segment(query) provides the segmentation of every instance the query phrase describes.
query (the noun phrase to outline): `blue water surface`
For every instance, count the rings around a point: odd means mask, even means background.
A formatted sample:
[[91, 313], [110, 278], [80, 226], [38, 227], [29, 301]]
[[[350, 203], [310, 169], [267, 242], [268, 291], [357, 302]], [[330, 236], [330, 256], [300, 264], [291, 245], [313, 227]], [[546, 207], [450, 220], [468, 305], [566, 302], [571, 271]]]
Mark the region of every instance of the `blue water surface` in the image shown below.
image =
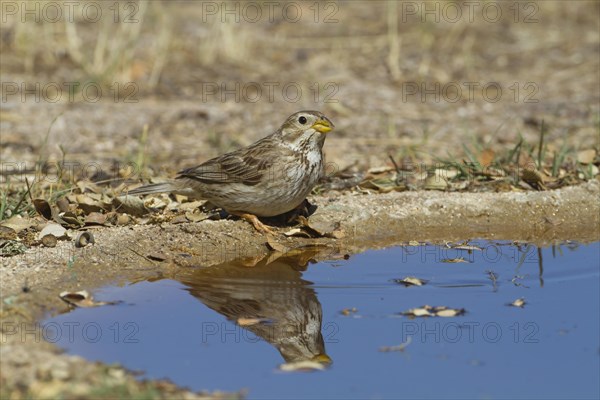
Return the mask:
[[[115, 305], [75, 310], [44, 321], [46, 337], [73, 354], [108, 363], [118, 362], [130, 369], [143, 371], [142, 378], [165, 378], [194, 390], [248, 391], [249, 399], [336, 398], [344, 399], [433, 398], [600, 398], [600, 242], [586, 245], [569, 243], [541, 249], [531, 245], [474, 241], [482, 250], [459, 250], [436, 246], [400, 247], [366, 252], [346, 260], [301, 265], [285, 257], [253, 268], [246, 265], [224, 265], [214, 269], [198, 268], [175, 278], [103, 288], [93, 293], [96, 300], [121, 301]], [[398, 313], [423, 305], [446, 306], [467, 311], [461, 316], [411, 319]], [[319, 361], [328, 368], [309, 372], [283, 372], [279, 366], [305, 360]], [[429, 281], [423, 286], [405, 287], [394, 280], [412, 276]], [[523, 308], [507, 305], [520, 297], [527, 302]], [[403, 351], [380, 350], [403, 344]]]

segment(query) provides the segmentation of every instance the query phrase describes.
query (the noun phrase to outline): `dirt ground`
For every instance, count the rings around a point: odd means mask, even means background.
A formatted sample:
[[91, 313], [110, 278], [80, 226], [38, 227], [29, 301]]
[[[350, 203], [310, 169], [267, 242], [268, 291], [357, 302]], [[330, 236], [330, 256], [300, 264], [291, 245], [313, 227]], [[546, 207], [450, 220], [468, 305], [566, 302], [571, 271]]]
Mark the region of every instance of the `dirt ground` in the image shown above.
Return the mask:
[[93, 294], [94, 289], [108, 284], [117, 285], [139, 280], [173, 277], [187, 269], [207, 267], [240, 258], [247, 260], [250, 265], [265, 257], [277, 257], [289, 251], [311, 250], [313, 260], [341, 259], [368, 249], [394, 245], [419, 246], [422, 242], [443, 244], [477, 238], [518, 241], [546, 245], [567, 240], [586, 242], [598, 240], [600, 236], [600, 182], [596, 180], [583, 185], [565, 188], [550, 192], [504, 193], [485, 193], [397, 192], [375, 195], [343, 195], [321, 196], [313, 199], [318, 208], [309, 221], [315, 226], [338, 222], [339, 238], [306, 238], [288, 237], [283, 234], [288, 228], [278, 228], [279, 236], [267, 236], [257, 233], [247, 222], [226, 220], [190, 223], [93, 229], [96, 243], [83, 248], [76, 248], [72, 241], [62, 241], [53, 249], [39, 247], [4, 260], [2, 276], [3, 309], [2, 354], [2, 382], [6, 392], [18, 397], [27, 394], [37, 397], [52, 398], [60, 394], [95, 396], [99, 385], [105, 385], [108, 398], [116, 392], [129, 396], [152, 393], [156, 397], [180, 396], [222, 398], [243, 397], [243, 393], [190, 394], [166, 382], [135, 382], [132, 375], [119, 367], [88, 363], [78, 357], [59, 354], [55, 348], [31, 335], [23, 336], [26, 329], [41, 328], [34, 322], [41, 317], [69, 311], [69, 307], [58, 298], [59, 292], [87, 290]]
[[[301, 109], [320, 109], [337, 125], [324, 144], [330, 176], [360, 174], [392, 167], [390, 155], [404, 168], [421, 165], [427, 171], [474, 161], [486, 166], [511, 162], [521, 168], [533, 163], [546, 186], [556, 184], [556, 190], [512, 182], [502, 187], [478, 184], [498, 178], [477, 175], [477, 184], [449, 186], [443, 190], [425, 190], [418, 185], [388, 192], [369, 188], [333, 190], [327, 185], [309, 198], [318, 208], [308, 222], [326, 233], [323, 238], [287, 237], [290, 227], [278, 227], [279, 236], [269, 238], [255, 233], [247, 223], [237, 220], [165, 221], [90, 228], [96, 244], [77, 249], [70, 240], [59, 240], [56, 247], [31, 246], [25, 253], [2, 258], [1, 276], [2, 308], [0, 392], [1, 398], [103, 398], [126, 397], [161, 398], [239, 398], [245, 393], [190, 393], [165, 381], [138, 382], [130, 371], [61, 354], [57, 348], [40, 340], [22, 340], [22, 326], [34, 326], [41, 317], [69, 310], [57, 295], [64, 290], [93, 290], [105, 285], [176, 274], [183, 269], [204, 267], [238, 258], [252, 260], [286, 251], [318, 247], [317, 260], [342, 258], [369, 249], [397, 245], [455, 242], [478, 238], [530, 242], [543, 245], [565, 240], [599, 241], [600, 88], [600, 2], [500, 2], [501, 18], [482, 3], [474, 6], [472, 19], [463, 3], [461, 19], [444, 2], [342, 1], [320, 3], [316, 13], [313, 2], [291, 2], [302, 11], [297, 21], [278, 8], [271, 19], [266, 11], [256, 20], [238, 3], [240, 20], [220, 14], [219, 2], [119, 2], [120, 22], [115, 24], [113, 2], [102, 3], [104, 17], [96, 23], [76, 12], [74, 23], [22, 20], [18, 2], [15, 14], [6, 1], [1, 4], [7, 20], [0, 28], [2, 99], [0, 114], [1, 200], [4, 220], [25, 198], [22, 216], [39, 219], [23, 190], [30, 182], [32, 196], [57, 201], [57, 190], [76, 191], [78, 182], [103, 182], [107, 190], [149, 179], [166, 179], [179, 170], [251, 143], [275, 130], [288, 115]], [[39, 1], [40, 11], [53, 2]]]

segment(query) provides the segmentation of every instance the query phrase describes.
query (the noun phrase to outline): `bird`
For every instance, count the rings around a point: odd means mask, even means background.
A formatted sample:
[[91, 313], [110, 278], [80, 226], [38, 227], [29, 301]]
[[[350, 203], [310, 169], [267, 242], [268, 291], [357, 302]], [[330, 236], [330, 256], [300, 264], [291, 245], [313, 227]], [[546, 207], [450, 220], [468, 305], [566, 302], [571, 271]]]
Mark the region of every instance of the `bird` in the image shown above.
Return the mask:
[[128, 195], [142, 195], [171, 192], [204, 199], [221, 208], [230, 214], [238, 216], [252, 224], [256, 230], [264, 234], [273, 234], [274, 231], [261, 222], [257, 217], [270, 217], [280, 215], [299, 207], [317, 184], [324, 173], [323, 147], [327, 133], [335, 129], [332, 121], [319, 111], [307, 110], [297, 112], [289, 116], [276, 131], [248, 146], [213, 158], [197, 166], [185, 169], [179, 172], [174, 180], [147, 185], [129, 191]]
[[[187, 291], [209, 308], [224, 316], [231, 322], [252, 333], [277, 349], [286, 363], [297, 363], [308, 361], [327, 367], [332, 364], [332, 359], [327, 355], [322, 330], [322, 307], [312, 283], [302, 278], [304, 272], [315, 257], [319, 256], [319, 251], [313, 248], [284, 254], [280, 253], [274, 258], [272, 253], [260, 259], [228, 261], [208, 268], [199, 268], [178, 272], [174, 279], [182, 283]], [[250, 334], [243, 332], [242, 337], [253, 339]], [[333, 332], [326, 332], [330, 338]]]

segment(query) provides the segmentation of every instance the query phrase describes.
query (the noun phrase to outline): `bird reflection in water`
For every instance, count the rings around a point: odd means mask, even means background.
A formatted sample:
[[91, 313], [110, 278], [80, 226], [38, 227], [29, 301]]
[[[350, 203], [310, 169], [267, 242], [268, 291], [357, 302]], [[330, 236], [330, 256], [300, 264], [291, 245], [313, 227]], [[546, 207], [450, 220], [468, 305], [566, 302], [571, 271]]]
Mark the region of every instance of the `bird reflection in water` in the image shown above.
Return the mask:
[[178, 274], [177, 279], [188, 287], [188, 291], [208, 307], [277, 348], [286, 364], [282, 365], [282, 369], [322, 369], [331, 364], [332, 360], [327, 356], [321, 331], [322, 321], [322, 307], [310, 282], [301, 278], [309, 262], [316, 255], [316, 250], [281, 254], [278, 258], [274, 253], [258, 261], [239, 260], [196, 270], [188, 273]]

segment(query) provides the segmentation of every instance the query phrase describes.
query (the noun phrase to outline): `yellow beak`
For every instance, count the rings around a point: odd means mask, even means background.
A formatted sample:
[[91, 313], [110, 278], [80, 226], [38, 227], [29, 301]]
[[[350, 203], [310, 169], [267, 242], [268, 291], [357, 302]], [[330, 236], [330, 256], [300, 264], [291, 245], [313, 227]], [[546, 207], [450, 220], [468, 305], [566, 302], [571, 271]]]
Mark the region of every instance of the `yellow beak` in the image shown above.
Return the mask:
[[332, 362], [331, 358], [326, 354], [323, 353], [313, 357], [312, 361], [317, 362], [323, 364], [331, 364]]
[[334, 128], [334, 125], [328, 119], [320, 118], [310, 127], [321, 133], [326, 133], [330, 131]]

